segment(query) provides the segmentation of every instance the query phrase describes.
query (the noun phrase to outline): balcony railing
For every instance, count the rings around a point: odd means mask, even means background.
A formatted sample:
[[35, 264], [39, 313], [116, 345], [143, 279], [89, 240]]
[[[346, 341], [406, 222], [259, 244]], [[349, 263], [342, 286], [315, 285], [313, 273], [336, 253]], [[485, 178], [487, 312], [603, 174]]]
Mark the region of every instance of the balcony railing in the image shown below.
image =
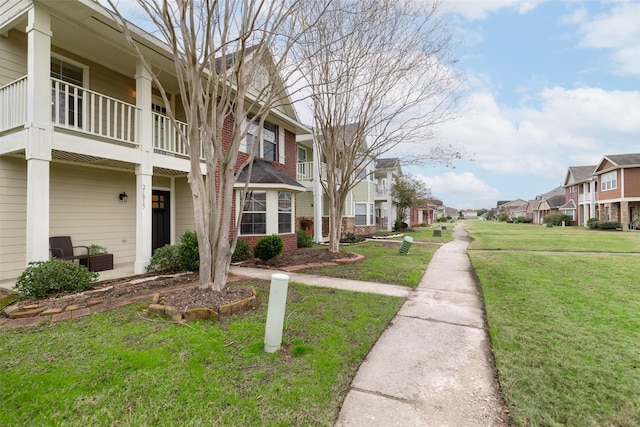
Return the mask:
[[165, 154], [171, 154], [183, 156], [188, 156], [188, 146], [181, 136], [181, 133], [186, 135], [187, 129], [187, 124], [182, 122], [177, 122], [179, 130], [173, 126], [169, 117], [163, 115], [152, 111], [153, 129], [153, 146], [156, 151]]
[[57, 79], [52, 79], [52, 119], [55, 125], [61, 127], [115, 140], [128, 143], [137, 143], [139, 116], [139, 110], [136, 106]]
[[22, 125], [26, 122], [27, 116], [27, 77], [22, 77], [0, 88], [0, 132]]
[[297, 181], [309, 181], [313, 180], [313, 162], [297, 162]]

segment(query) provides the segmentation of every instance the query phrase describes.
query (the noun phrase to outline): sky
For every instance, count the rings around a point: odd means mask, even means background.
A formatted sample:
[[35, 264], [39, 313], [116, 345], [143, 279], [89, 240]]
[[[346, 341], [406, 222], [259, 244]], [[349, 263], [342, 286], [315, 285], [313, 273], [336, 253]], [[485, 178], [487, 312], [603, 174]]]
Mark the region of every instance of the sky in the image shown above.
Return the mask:
[[585, 1], [443, 0], [455, 29], [454, 53], [459, 60], [458, 69], [464, 76], [462, 98], [457, 116], [437, 129], [438, 142], [463, 147], [466, 156], [449, 167], [439, 166], [405, 167], [403, 171], [425, 181], [433, 196], [443, 201], [446, 206], [461, 209], [495, 208], [497, 201], [529, 200], [563, 185], [569, 166], [596, 165], [605, 155], [640, 152], [640, 2], [622, 1]]
[[[458, 59], [457, 70], [463, 77], [460, 106], [454, 118], [435, 129], [438, 143], [460, 147], [466, 156], [450, 165], [405, 166], [402, 171], [424, 181], [434, 197], [440, 198], [446, 206], [458, 209], [478, 209], [495, 207], [497, 202], [519, 199], [529, 200], [563, 185], [569, 166], [595, 165], [607, 154], [640, 153], [640, 1], [608, 0], [443, 0], [443, 10], [455, 31], [451, 52]], [[117, 0], [129, 18], [132, 0]]]

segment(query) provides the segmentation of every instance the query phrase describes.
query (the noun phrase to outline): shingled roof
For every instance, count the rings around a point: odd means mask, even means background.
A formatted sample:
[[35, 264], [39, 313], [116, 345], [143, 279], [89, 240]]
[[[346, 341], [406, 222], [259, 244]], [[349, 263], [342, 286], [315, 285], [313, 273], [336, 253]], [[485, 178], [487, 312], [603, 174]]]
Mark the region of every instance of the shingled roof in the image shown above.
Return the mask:
[[[304, 191], [305, 187], [292, 178], [275, 167], [272, 163], [259, 159], [254, 159], [249, 184], [267, 184], [275, 188], [290, 187], [295, 187], [300, 189], [300, 191]], [[239, 183], [245, 183], [249, 167], [246, 167], [240, 174], [236, 182]]]

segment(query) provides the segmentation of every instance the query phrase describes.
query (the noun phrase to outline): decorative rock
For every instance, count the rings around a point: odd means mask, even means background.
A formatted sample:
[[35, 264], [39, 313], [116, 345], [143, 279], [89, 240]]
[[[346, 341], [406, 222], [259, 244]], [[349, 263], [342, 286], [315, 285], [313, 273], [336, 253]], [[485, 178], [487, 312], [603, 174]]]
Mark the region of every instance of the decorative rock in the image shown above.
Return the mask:
[[160, 294], [158, 293], [154, 293], [153, 296], [152, 303], [154, 304], [158, 304], [160, 300]]
[[79, 310], [81, 307], [77, 305], [70, 305], [66, 307], [65, 311], [72, 311]]
[[6, 307], [5, 306], [4, 312], [6, 316], [11, 317], [11, 313], [12, 313], [19, 310], [20, 308], [19, 306], [15, 305], [11, 305]]
[[63, 312], [63, 309], [61, 308], [52, 308], [45, 310], [39, 314], [42, 316], [55, 314]]
[[182, 318], [187, 322], [195, 320], [203, 319], [202, 320], [211, 318], [216, 319], [219, 315], [214, 311], [207, 308], [195, 308], [189, 310], [183, 314]]
[[28, 310], [21, 309], [21, 310], [11, 313], [10, 317], [15, 319], [33, 317], [37, 316], [43, 311], [47, 308], [43, 307], [40, 307], [42, 308], [39, 308]]
[[39, 304], [30, 304], [32, 305], [27, 305], [22, 307], [22, 309], [27, 310], [31, 310], [36, 309], [40, 307]]

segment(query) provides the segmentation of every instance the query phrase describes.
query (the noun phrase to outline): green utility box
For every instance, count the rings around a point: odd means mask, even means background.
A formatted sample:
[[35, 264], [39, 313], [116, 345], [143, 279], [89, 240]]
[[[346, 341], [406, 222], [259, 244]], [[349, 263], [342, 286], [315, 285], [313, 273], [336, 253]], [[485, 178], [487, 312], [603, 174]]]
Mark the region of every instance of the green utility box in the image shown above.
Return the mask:
[[399, 250], [400, 255], [401, 254], [408, 254], [410, 248], [413, 242], [413, 238], [409, 236], [405, 236], [403, 240], [403, 242]]

